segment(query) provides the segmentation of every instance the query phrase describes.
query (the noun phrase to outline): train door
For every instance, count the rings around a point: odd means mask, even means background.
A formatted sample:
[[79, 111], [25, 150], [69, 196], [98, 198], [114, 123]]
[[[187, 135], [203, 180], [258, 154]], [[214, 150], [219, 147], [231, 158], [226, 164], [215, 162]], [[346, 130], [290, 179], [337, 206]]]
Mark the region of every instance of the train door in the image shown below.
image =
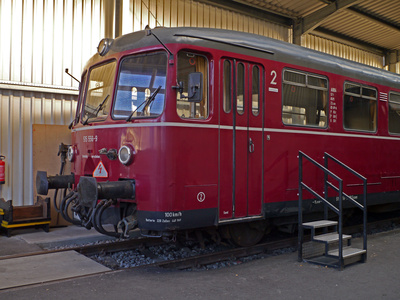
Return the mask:
[[220, 165], [219, 169], [220, 187], [220, 209], [219, 214], [220, 220], [243, 218], [261, 215], [262, 203], [263, 137], [263, 131], [262, 70], [262, 66], [252, 63], [230, 59], [225, 59], [221, 61], [220, 83], [222, 96], [220, 106]]

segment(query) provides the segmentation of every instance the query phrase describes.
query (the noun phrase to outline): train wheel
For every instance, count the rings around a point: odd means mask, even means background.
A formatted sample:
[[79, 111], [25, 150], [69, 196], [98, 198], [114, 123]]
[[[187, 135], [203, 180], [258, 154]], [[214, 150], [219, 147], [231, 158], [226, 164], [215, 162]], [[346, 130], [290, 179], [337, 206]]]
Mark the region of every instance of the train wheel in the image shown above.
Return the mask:
[[266, 232], [267, 224], [265, 221], [256, 221], [258, 222], [242, 223], [233, 224], [229, 226], [229, 231], [231, 240], [237, 245], [243, 247], [253, 246], [258, 243], [262, 239]]

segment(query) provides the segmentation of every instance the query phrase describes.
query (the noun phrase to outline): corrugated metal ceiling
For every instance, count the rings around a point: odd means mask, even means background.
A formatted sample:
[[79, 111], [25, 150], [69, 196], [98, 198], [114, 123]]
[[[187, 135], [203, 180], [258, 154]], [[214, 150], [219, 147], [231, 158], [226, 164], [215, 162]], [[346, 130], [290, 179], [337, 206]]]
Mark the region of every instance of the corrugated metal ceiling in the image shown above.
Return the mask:
[[312, 34], [327, 34], [358, 43], [369, 45], [381, 51], [392, 50], [400, 50], [400, 0], [362, 0], [358, 1], [346, 0], [243, 0], [235, 0], [236, 3], [254, 8], [263, 10], [283, 16], [291, 19], [295, 22], [313, 15], [316, 15], [329, 5], [347, 6], [346, 8], [326, 17], [319, 22], [315, 28], [308, 32]]
[[270, 12], [276, 13], [288, 17], [293, 18], [297, 18], [300, 16], [305, 16], [327, 5], [319, 0], [299, 0], [301, 1], [293, 0], [233, 0], [236, 2], [267, 10]]

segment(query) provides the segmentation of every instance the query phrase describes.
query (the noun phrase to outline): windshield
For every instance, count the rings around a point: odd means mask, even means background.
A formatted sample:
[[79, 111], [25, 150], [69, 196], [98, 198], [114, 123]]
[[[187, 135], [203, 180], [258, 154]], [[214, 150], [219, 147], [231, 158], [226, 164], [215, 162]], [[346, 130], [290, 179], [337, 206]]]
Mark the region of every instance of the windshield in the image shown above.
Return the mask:
[[113, 111], [113, 118], [129, 120], [138, 117], [152, 117], [160, 115], [164, 108], [165, 88], [167, 65], [167, 55], [163, 52], [144, 55], [137, 55], [128, 57], [123, 60], [121, 64], [118, 84], [116, 98]]
[[116, 66], [116, 61], [111, 62], [94, 68], [90, 71], [89, 78], [87, 88], [87, 93], [83, 110], [83, 114], [82, 121], [85, 124], [91, 121], [104, 120], [110, 112], [110, 106], [111, 102], [110, 100], [113, 90]]

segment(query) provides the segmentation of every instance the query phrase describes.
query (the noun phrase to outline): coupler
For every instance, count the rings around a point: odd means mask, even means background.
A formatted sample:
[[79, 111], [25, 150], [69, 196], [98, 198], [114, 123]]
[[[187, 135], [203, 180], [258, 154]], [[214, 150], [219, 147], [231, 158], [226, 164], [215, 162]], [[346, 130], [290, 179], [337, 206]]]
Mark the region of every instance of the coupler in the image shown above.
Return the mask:
[[[106, 182], [97, 182], [96, 178], [84, 176], [80, 178], [77, 190], [79, 202], [73, 209], [81, 218], [85, 216], [81, 212], [88, 212], [90, 215], [90, 224], [99, 232], [110, 236], [127, 238], [129, 237], [128, 232], [136, 227], [137, 225], [136, 209], [132, 210], [128, 215], [126, 210], [121, 219], [121, 208], [111, 206], [118, 203], [117, 199], [135, 199], [135, 182], [130, 180]], [[108, 231], [104, 229], [103, 224], [114, 224], [115, 232]], [[132, 207], [136, 207], [136, 205], [132, 203]], [[122, 230], [122, 232], [118, 232], [118, 228]]]

